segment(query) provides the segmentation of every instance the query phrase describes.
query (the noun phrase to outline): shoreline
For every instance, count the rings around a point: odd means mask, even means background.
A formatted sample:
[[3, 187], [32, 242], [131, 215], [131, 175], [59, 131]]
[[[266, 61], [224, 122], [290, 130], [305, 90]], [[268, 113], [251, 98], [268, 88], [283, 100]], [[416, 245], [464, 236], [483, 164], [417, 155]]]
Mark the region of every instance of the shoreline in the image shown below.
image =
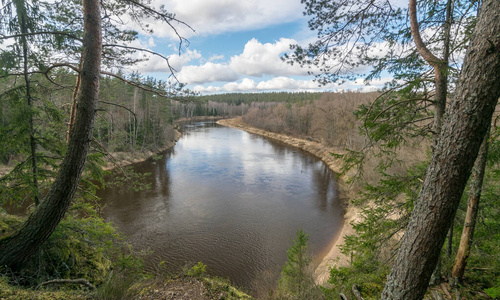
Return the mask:
[[174, 140], [170, 142], [166, 145], [162, 147], [155, 150], [150, 150], [127, 152], [113, 152], [108, 154], [109, 157], [112, 157], [102, 169], [106, 171], [111, 171], [117, 168], [121, 168], [138, 163], [143, 162], [147, 160], [156, 155], [158, 155], [174, 147], [182, 134], [177, 130], [176, 131]]
[[[349, 193], [345, 184], [347, 178], [341, 176], [338, 183], [341, 191], [341, 195], [344, 195], [342, 202], [345, 210], [344, 217], [344, 223], [341, 230], [337, 234], [332, 241], [329, 251], [324, 255], [319, 264], [315, 269], [314, 274], [314, 279], [317, 284], [322, 285], [326, 283], [329, 277], [330, 266], [345, 266], [349, 264], [349, 258], [344, 255], [340, 252], [339, 246], [344, 245], [344, 236], [354, 233], [351, 222], [359, 219], [359, 209], [354, 207], [348, 203]], [[269, 138], [303, 150], [319, 158], [335, 173], [339, 173], [343, 163], [341, 159], [334, 158], [330, 153], [343, 153], [338, 149], [328, 147], [319, 143], [303, 139], [291, 137], [283, 134], [279, 134], [263, 130], [244, 123], [241, 116], [230, 119], [221, 119], [215, 123], [220, 125], [240, 129], [255, 134]]]
[[174, 121], [175, 129], [176, 132], [174, 140], [162, 147], [155, 150], [148, 150], [128, 152], [127, 151], [121, 152], [115, 152], [109, 153], [113, 161], [108, 161], [106, 165], [103, 169], [109, 171], [116, 169], [118, 167], [120, 168], [145, 161], [156, 155], [161, 154], [170, 149], [174, 147], [182, 135], [177, 126], [182, 122], [199, 121], [214, 121], [222, 119], [224, 117], [216, 116], [196, 116], [189, 118], [181, 118]]

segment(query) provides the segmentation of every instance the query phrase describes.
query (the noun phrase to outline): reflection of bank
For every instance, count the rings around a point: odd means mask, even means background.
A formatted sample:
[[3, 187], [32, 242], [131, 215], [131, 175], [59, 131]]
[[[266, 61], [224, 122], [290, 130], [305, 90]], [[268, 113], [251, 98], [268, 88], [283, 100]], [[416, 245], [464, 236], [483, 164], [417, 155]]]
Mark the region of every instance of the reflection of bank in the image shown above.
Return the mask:
[[[324, 284], [328, 279], [330, 266], [335, 265], [346, 265], [349, 261], [340, 251], [339, 246], [344, 245], [344, 236], [355, 233], [350, 223], [359, 217], [359, 209], [349, 205], [346, 196], [347, 194], [345, 186], [347, 178], [341, 176], [339, 180], [316, 181], [318, 184], [318, 190], [324, 196], [319, 198], [323, 200], [320, 205], [328, 203], [329, 199], [328, 195], [331, 191], [335, 194], [335, 198], [340, 197], [338, 190], [342, 192], [343, 203], [347, 208], [344, 215], [344, 223], [341, 229], [331, 241], [329, 246], [319, 253], [315, 261], [318, 265], [315, 272], [315, 279], [317, 284]], [[339, 173], [343, 164], [342, 160], [334, 158], [331, 153], [341, 154], [345, 151], [328, 147], [319, 143], [302, 139], [296, 138], [259, 129], [244, 123], [241, 117], [231, 119], [223, 119], [216, 122], [220, 125], [237, 128], [281, 142], [301, 149], [321, 159], [326, 166], [335, 173]], [[329, 185], [337, 185], [334, 187]]]
[[[114, 222], [118, 229], [127, 235], [131, 244], [138, 250], [153, 250], [145, 259], [147, 270], [153, 270], [162, 262], [167, 271], [174, 273], [186, 265], [200, 261], [207, 265], [209, 273], [231, 279], [237, 285], [252, 291], [257, 278], [270, 269], [278, 278], [282, 266], [286, 261], [286, 252], [296, 231], [301, 228], [310, 235], [309, 246], [313, 253], [317, 254], [327, 247], [343, 224], [343, 213], [340, 203], [336, 199], [334, 175], [319, 159], [300, 150], [279, 142], [235, 129], [207, 123], [198, 123], [188, 126], [174, 148], [161, 159], [148, 161], [134, 166], [138, 171], [151, 173], [150, 180], [151, 190], [140, 192], [126, 191], [118, 189], [103, 191], [102, 197], [107, 206], [105, 218]], [[110, 197], [103, 195], [108, 192]]]

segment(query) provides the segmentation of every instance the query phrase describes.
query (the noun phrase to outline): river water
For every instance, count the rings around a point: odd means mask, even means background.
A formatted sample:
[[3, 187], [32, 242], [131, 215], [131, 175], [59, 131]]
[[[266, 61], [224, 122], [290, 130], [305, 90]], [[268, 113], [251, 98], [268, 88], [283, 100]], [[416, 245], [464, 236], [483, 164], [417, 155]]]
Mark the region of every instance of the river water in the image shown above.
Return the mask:
[[141, 163], [134, 165], [135, 171], [152, 173], [148, 180], [151, 185], [151, 190], [139, 192], [130, 191], [124, 188], [108, 188], [98, 193], [105, 205], [103, 216], [125, 234], [135, 249], [152, 251], [146, 258], [146, 264], [149, 270], [158, 269], [160, 264], [170, 272], [177, 272], [185, 266], [200, 261], [207, 265], [208, 273], [230, 279], [233, 283], [252, 293], [264, 286], [274, 284], [287, 257], [286, 252], [297, 229], [302, 229], [310, 235], [309, 248], [312, 254], [318, 257], [326, 253], [343, 223], [343, 212], [336, 189], [335, 175], [318, 159], [298, 149], [239, 130], [220, 126], [212, 122], [198, 122], [186, 126], [182, 136], [175, 146], [159, 160]]

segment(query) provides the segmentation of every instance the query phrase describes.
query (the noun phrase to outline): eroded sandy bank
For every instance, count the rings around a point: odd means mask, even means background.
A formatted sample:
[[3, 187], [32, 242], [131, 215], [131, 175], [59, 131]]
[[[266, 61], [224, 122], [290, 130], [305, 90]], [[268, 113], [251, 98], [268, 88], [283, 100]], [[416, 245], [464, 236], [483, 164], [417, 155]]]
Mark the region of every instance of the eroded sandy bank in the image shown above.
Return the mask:
[[[302, 149], [311, 154], [319, 158], [334, 172], [339, 173], [342, 166], [342, 160], [334, 158], [330, 153], [343, 153], [338, 149], [328, 147], [320, 143], [288, 136], [286, 135], [274, 133], [259, 129], [244, 123], [241, 117], [231, 119], [223, 119], [216, 122], [221, 125], [240, 129], [285, 143], [292, 146]], [[329, 269], [331, 265], [342, 266], [348, 264], [348, 258], [341, 253], [339, 248], [344, 242], [344, 237], [354, 232], [350, 222], [359, 220], [359, 210], [348, 203], [349, 193], [346, 188], [345, 182], [346, 178], [341, 177], [339, 181], [341, 192], [346, 200], [344, 200], [345, 209], [344, 224], [341, 230], [332, 243], [330, 250], [325, 255], [322, 260], [316, 268], [314, 276], [317, 284], [325, 284], [329, 276]]]
[[110, 170], [114, 169], [118, 167], [124, 167], [133, 164], [145, 161], [150, 158], [158, 154], [160, 154], [173, 147], [181, 136], [181, 132], [176, 131], [175, 135], [175, 139], [164, 146], [155, 150], [150, 150], [127, 152], [112, 152], [106, 165], [103, 169], [106, 170]]

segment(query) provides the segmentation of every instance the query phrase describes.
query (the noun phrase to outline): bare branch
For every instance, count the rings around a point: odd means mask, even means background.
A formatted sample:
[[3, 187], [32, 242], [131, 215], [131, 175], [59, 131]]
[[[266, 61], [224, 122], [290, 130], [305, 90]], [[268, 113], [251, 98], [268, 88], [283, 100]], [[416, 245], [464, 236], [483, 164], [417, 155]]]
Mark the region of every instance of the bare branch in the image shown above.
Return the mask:
[[175, 27], [170, 22], [174, 21], [185, 26], [191, 30], [195, 33], [197, 32], [191, 27], [191, 26], [184, 22], [177, 19], [172, 15], [162, 13], [150, 7], [138, 2], [134, 0], [124, 0], [154, 15], [159, 19], [163, 20], [175, 33], [176, 35], [179, 39], [179, 55], [181, 50], [183, 42], [188, 40], [184, 38], [183, 38]]
[[79, 284], [84, 285], [91, 289], [92, 290], [96, 290], [96, 287], [90, 283], [90, 282], [83, 278], [79, 278], [81, 279], [57, 279], [51, 280], [44, 282], [39, 285], [38, 285], [36, 289], [38, 289], [43, 286], [45, 285], [54, 284]]
[[436, 68], [443, 63], [443, 60], [437, 57], [427, 48], [422, 39], [420, 34], [418, 21], [417, 18], [417, 10], [416, 6], [417, 2], [416, 0], [409, 0], [409, 10], [411, 29], [412, 36], [415, 43], [418, 51], [422, 58], [432, 66]]
[[20, 33], [21, 34], [9, 35], [10, 36], [2, 35], [0, 33], [0, 40], [29, 36], [44, 35], [61, 35], [66, 36], [75, 40], [82, 42], [82, 38], [77, 37], [67, 32], [59, 31], [40, 31], [40, 32]]
[[110, 105], [114, 105], [115, 106], [120, 107], [128, 111], [133, 114], [134, 118], [134, 128], [137, 128], [137, 123], [138, 123], [136, 114], [131, 110], [125, 106], [115, 103], [113, 103], [105, 101], [100, 100], [97, 102]]
[[105, 44], [104, 43], [103, 48], [110, 47], [115, 47], [127, 49], [140, 51], [149, 53], [160, 57], [166, 61], [172, 76], [178, 83], [179, 81], [175, 75], [176, 70], [171, 66], [168, 57], [165, 56], [157, 52], [148, 49], [135, 47], [122, 45], [114, 44]]

